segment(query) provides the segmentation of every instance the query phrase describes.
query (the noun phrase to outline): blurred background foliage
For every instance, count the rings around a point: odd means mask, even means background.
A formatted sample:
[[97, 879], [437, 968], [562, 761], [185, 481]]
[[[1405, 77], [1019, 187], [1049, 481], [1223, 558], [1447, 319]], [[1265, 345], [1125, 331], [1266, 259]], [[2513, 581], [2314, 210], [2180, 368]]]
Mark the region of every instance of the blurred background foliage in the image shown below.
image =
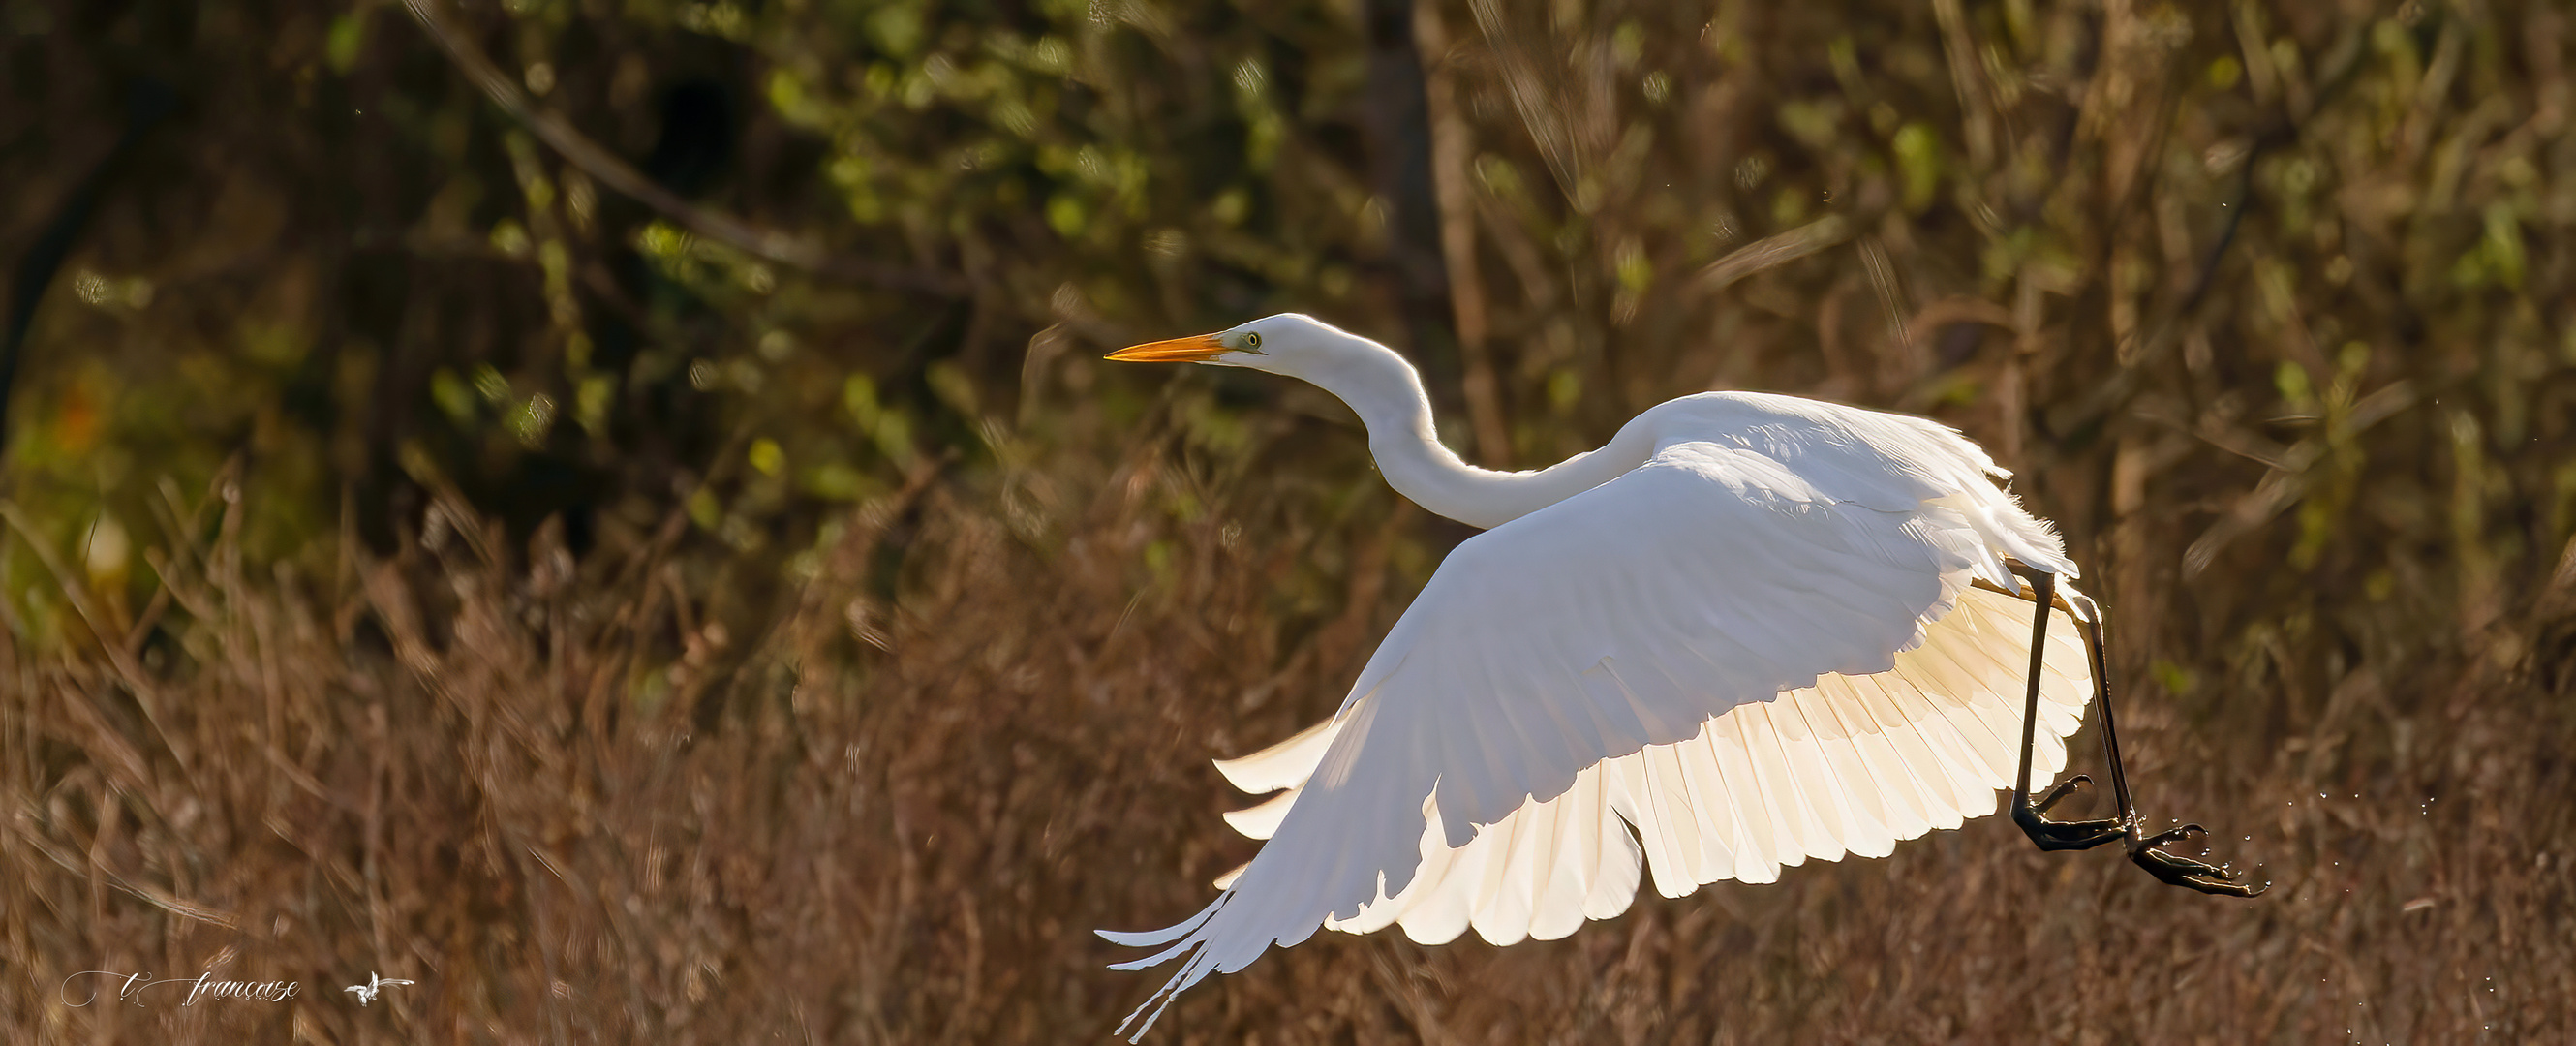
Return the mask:
[[[86, 547], [133, 601], [150, 591], [149, 570], [114, 553], [151, 534], [162, 481], [193, 491], [238, 459], [256, 557], [324, 567], [342, 525], [381, 552], [418, 528], [424, 488], [450, 484], [522, 535], [560, 515], [576, 552], [637, 543], [677, 500], [701, 551], [754, 591], [795, 570], [835, 514], [929, 468], [1026, 509], [1031, 541], [1082, 492], [1079, 474], [1036, 464], [1099, 455], [1167, 421], [1211, 474], [1371, 488], [1330, 404], [1244, 376], [1110, 372], [1090, 358], [1116, 345], [1298, 308], [1378, 334], [1419, 359], [1471, 458], [1527, 467], [1588, 447], [1645, 404], [1706, 387], [1779, 389], [1936, 414], [1991, 444], [2080, 542], [2117, 542], [2142, 591], [2200, 580], [2202, 648], [2276, 628], [2346, 630], [2331, 610], [2399, 598], [2474, 631], [2553, 562], [2576, 522], [2566, 261], [2553, 235], [2576, 211], [2552, 8], [1939, 4], [1876, 12], [1607, 4], [1329, 5], [515, 2], [456, 11], [418, 0], [455, 47], [449, 51], [400, 4], [10, 4], [9, 239], [23, 249], [82, 192], [97, 200], [35, 316], [10, 403], [10, 492], [64, 552]], [[614, 191], [530, 124], [557, 125], [594, 156], [664, 190], [662, 210]], [[64, 628], [22, 547], [7, 595], [33, 636]], [[2423, 637], [2350, 635], [2351, 658], [2426, 653]], [[517, 120], [469, 75], [483, 63], [535, 118]], [[152, 122], [135, 99], [176, 86], [176, 111]]]
[[[205, 605], [166, 595], [191, 546], [221, 539], [275, 588], [334, 606], [350, 660], [402, 644], [357, 594], [373, 562], [433, 578], [447, 535], [497, 521], [499, 560], [532, 571], [557, 546], [585, 584], [622, 593], [649, 561], [690, 609], [641, 644], [618, 686], [643, 708], [708, 672], [759, 674], [745, 638], [782, 635], [818, 599], [847, 610], [794, 664], [847, 663], [852, 702], [887, 671], [886, 629], [946, 605], [942, 528], [992, 521], [1029, 578], [1111, 570], [1110, 618], [1175, 599], [1209, 563], [1238, 563], [1274, 639], [1261, 656], [1305, 689], [1288, 702], [1155, 692], [1156, 728], [1088, 758], [1189, 764], [1269, 740], [1332, 708], [1339, 679], [1465, 529], [1408, 510], [1377, 482], [1346, 412], [1314, 390], [1259, 375], [1103, 365], [1101, 351], [1297, 309], [1395, 343], [1425, 368], [1449, 441], [1483, 464], [1529, 468], [1593, 446], [1645, 405], [1705, 388], [1771, 389], [1935, 415], [1995, 450], [2034, 509], [2057, 520], [2123, 629], [2114, 662], [2202, 760], [2272, 768], [2304, 787], [2444, 767], [2418, 722], [2500, 694], [2519, 737], [2564, 737], [2576, 642], [2576, 178], [2566, 10], [2546, 0], [1806, 3], [1010, 0], [0, 1], [0, 242], [27, 335], [10, 362], [0, 592], [13, 665], [81, 664], [129, 646], [157, 673], [206, 672]], [[1172, 833], [1218, 831], [1194, 797], [1132, 870], [1168, 879]]]

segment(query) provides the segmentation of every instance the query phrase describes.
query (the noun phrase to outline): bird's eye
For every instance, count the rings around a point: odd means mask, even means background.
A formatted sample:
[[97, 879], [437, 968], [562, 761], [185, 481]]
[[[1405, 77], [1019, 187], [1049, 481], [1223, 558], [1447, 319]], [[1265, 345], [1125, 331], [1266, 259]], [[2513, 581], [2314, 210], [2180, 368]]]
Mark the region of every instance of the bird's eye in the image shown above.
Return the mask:
[[1248, 350], [1258, 350], [1262, 340], [1258, 333], [1248, 332], [1243, 336], [1242, 347]]

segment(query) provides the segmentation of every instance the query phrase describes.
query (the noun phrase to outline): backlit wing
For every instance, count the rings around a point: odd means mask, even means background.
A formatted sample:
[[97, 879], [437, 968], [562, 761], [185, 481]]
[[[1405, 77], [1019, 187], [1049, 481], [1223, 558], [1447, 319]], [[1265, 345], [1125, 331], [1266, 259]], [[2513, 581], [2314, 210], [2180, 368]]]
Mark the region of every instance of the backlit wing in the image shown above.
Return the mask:
[[[1722, 878], [1761, 883], [1808, 858], [1886, 857], [1895, 843], [1993, 811], [1993, 790], [2009, 788], [2015, 771], [2030, 603], [1989, 591], [1970, 588], [1954, 610], [1928, 625], [1923, 646], [1899, 653], [1892, 671], [1859, 678], [1834, 674], [1766, 701], [1742, 704], [1710, 719], [1686, 742], [1645, 747], [1579, 772], [1573, 789], [1551, 800], [1531, 800], [1456, 850], [1428, 809], [1416, 877], [1398, 896], [1372, 901], [1355, 920], [1325, 920], [1325, 928], [1361, 934], [1397, 924], [1418, 943], [1444, 943], [1472, 926], [1489, 944], [1564, 937], [1586, 920], [1612, 917], [1627, 909], [1646, 867], [1663, 895], [1677, 897]], [[1329, 719], [1270, 749], [1217, 765], [1239, 789], [1278, 794], [1225, 820], [1252, 839], [1271, 838], [1340, 725]], [[2074, 629], [2051, 632], [2044, 665], [2035, 777], [2046, 783], [2065, 766], [2062, 739], [2077, 730], [2090, 693], [2088, 658]], [[1215, 883], [1228, 889], [1243, 868]]]
[[[1992, 463], [1956, 434], [1928, 422], [1798, 401], [1741, 396], [1685, 398], [1639, 419], [1682, 430], [1637, 470], [1461, 543], [1394, 627], [1331, 722], [1223, 769], [1239, 786], [1287, 793], [1228, 820], [1269, 842], [1198, 916], [1162, 931], [1102, 936], [1162, 951], [1119, 968], [1183, 963], [1142, 1017], [1209, 973], [1240, 970], [1273, 944], [1295, 944], [1325, 926], [1359, 933], [1398, 923], [1416, 940], [1446, 941], [1471, 926], [1497, 942], [1559, 935], [1627, 908], [1644, 868], [1674, 897], [1722, 877], [1764, 882], [1805, 859], [1887, 854], [1894, 842], [1989, 811], [2016, 766], [2029, 604], [1967, 587], [1978, 577], [2018, 591], [2002, 555], [2072, 576], [2054, 537], [1986, 479]], [[2042, 763], [2053, 774], [2085, 701], [2084, 652], [2069, 638], [2048, 651]]]

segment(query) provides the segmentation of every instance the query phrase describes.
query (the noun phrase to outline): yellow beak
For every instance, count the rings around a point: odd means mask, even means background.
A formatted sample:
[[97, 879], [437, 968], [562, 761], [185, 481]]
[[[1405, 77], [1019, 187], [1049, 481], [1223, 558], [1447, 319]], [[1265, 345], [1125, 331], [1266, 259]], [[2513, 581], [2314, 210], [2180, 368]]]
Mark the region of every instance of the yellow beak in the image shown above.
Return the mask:
[[1197, 362], [1209, 360], [1228, 351], [1228, 347], [1221, 343], [1217, 334], [1212, 333], [1141, 344], [1122, 349], [1105, 357], [1109, 360], [1132, 362]]

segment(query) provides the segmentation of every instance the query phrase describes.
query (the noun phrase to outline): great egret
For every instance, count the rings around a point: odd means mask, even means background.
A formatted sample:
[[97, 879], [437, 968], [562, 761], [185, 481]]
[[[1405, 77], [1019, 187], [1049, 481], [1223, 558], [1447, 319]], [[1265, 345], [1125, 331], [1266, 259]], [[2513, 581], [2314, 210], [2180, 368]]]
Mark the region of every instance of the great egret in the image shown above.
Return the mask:
[[[2261, 892], [2223, 868], [2162, 849], [2202, 830], [2143, 831], [2124, 780], [2107, 693], [2098, 610], [2059, 579], [2078, 575], [2056, 534], [1995, 482], [2009, 475], [1959, 432], [1929, 420], [1774, 394], [1711, 392], [1668, 401], [1635, 417], [1606, 446], [1536, 472], [1503, 473], [1468, 466], [1439, 442], [1419, 375], [1390, 348], [1303, 315], [1283, 313], [1212, 334], [1131, 346], [1108, 359], [1245, 366], [1306, 380], [1337, 396], [1359, 414], [1387, 483], [1428, 510], [1487, 530], [1456, 547], [1374, 653], [1333, 718], [1266, 750], [1216, 765], [1238, 789], [1279, 796], [1226, 817], [1244, 835], [1269, 840], [1250, 863], [1219, 879], [1217, 900], [1163, 931], [1100, 934], [1116, 944], [1162, 949], [1117, 969], [1183, 964], [1120, 1028], [1140, 1038], [1180, 990], [1326, 928], [1359, 934], [1398, 924], [1416, 942], [1445, 943], [1471, 926], [1493, 944], [1558, 937], [1627, 909], [1645, 870], [1668, 898], [1724, 878], [1763, 883], [1807, 859], [1889, 855], [1894, 843], [1989, 812], [1992, 791], [2010, 787], [2014, 819], [2043, 850], [2082, 849], [2126, 838], [2132, 858], [2167, 883], [2238, 897]], [[2117, 817], [2064, 823], [2043, 815], [2085, 777], [2031, 796], [2034, 763], [2053, 780], [2091, 691], [2102, 699], [2103, 739]], [[2078, 622], [2082, 639], [2047, 632], [2052, 607]]]

